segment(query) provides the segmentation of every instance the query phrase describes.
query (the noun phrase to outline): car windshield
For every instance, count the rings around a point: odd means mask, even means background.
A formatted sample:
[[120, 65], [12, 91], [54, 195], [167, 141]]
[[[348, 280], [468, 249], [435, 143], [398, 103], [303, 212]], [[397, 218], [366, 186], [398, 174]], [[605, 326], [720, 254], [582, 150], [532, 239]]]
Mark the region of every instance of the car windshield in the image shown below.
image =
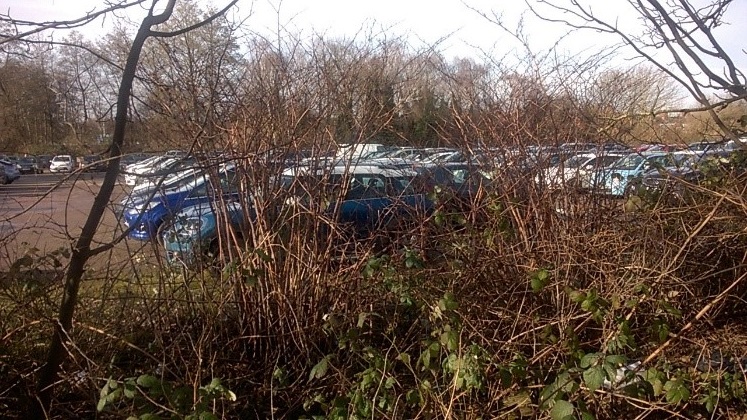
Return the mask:
[[589, 166], [599, 168], [607, 167], [613, 164], [621, 158], [618, 156], [597, 156], [591, 160], [586, 164], [587, 168]]
[[55, 156], [52, 161], [57, 162], [66, 162], [70, 160], [70, 157], [68, 156]]
[[655, 156], [647, 159], [649, 163], [653, 166], [668, 167], [679, 166], [679, 160], [674, 156], [670, 154], [665, 155]]
[[619, 159], [613, 166], [615, 169], [628, 170], [632, 170], [638, 168], [644, 160], [643, 156], [636, 154], [632, 154]]
[[583, 164], [589, 160], [589, 156], [577, 155], [569, 158], [564, 161], [563, 166], [566, 168], [578, 168], [582, 166]]

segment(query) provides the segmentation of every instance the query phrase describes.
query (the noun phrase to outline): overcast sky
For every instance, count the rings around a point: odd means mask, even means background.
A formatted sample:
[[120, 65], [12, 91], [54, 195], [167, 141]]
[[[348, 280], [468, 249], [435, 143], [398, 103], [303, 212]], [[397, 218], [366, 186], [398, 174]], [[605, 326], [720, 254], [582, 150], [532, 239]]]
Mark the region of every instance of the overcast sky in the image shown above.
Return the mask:
[[[240, 0], [237, 15], [248, 16], [247, 24], [253, 31], [264, 34], [275, 34], [279, 24], [286, 33], [309, 35], [319, 32], [331, 37], [352, 37], [361, 32], [361, 28], [386, 28], [387, 37], [407, 36], [412, 46], [433, 45], [438, 42], [437, 49], [449, 56], [463, 56], [480, 57], [482, 51], [502, 56], [519, 47], [515, 40], [494, 24], [479, 16], [472, 8], [490, 14], [494, 12], [501, 13], [506, 26], [515, 28], [523, 15], [526, 30], [534, 50], [539, 51], [553, 45], [568, 29], [564, 26], [541, 21], [529, 14], [523, 0], [370, 0], [366, 1], [338, 0]], [[103, 7], [103, 0], [0, 0], [0, 10], [14, 18], [28, 20], [60, 20], [77, 18], [94, 9]], [[743, 70], [747, 70], [747, 27], [744, 23], [747, 16], [747, 0], [737, 0], [732, 3], [725, 19], [730, 23], [717, 29], [718, 38]], [[617, 41], [614, 37], [584, 31], [565, 40], [560, 46], [562, 53], [585, 54]], [[635, 24], [630, 11], [613, 5], [627, 5], [627, 0], [586, 0], [595, 6], [602, 5], [595, 10], [624, 27]], [[89, 25], [85, 31], [91, 39], [102, 35], [110, 28], [114, 17]], [[214, 7], [220, 7], [229, 0], [212, 1]], [[141, 18], [135, 13], [130, 13], [137, 22]]]

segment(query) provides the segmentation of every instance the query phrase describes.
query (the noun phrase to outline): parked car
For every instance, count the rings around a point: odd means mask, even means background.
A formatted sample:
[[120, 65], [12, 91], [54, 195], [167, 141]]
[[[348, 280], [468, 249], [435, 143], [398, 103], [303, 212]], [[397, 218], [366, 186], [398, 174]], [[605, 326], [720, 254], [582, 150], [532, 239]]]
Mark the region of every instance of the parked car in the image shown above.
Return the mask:
[[535, 182], [539, 185], [543, 185], [551, 189], [556, 189], [568, 187], [579, 189], [592, 189], [597, 181], [592, 177], [592, 173], [608, 167], [624, 155], [614, 153], [602, 154], [585, 152], [571, 156], [558, 165], [549, 167], [541, 170], [535, 177]]
[[28, 156], [19, 158], [16, 164], [18, 169], [21, 174], [39, 174], [43, 173], [43, 169], [40, 166], [36, 158]]
[[126, 185], [132, 186], [137, 184], [139, 178], [143, 175], [155, 171], [159, 166], [165, 162], [177, 161], [177, 158], [170, 157], [163, 155], [157, 155], [127, 166], [123, 171]]
[[75, 166], [75, 159], [70, 155], [57, 155], [50, 160], [50, 165], [49, 169], [51, 173], [66, 172], [72, 172]]
[[702, 154], [691, 155], [684, 159], [680, 157], [675, 166], [663, 167], [646, 171], [639, 177], [631, 180], [625, 195], [654, 196], [665, 196], [683, 197], [687, 189], [687, 184], [699, 184], [709, 177], [713, 180], [725, 177], [736, 176], [743, 176], [747, 171], [744, 160], [732, 154], [735, 152], [718, 149], [711, 149]]
[[644, 172], [655, 167], [672, 167], [676, 166], [676, 156], [671, 153], [661, 152], [633, 152], [619, 159], [609, 167], [601, 170], [594, 173], [594, 179], [599, 180], [594, 191], [616, 197], [621, 197], [624, 195], [629, 182], [637, 177], [641, 176]]
[[157, 231], [165, 220], [173, 218], [178, 212], [187, 207], [201, 203], [214, 201], [222, 197], [226, 199], [237, 196], [239, 187], [234, 164], [227, 164], [217, 170], [213, 176], [204, 172], [187, 183], [177, 185], [173, 188], [152, 191], [148, 194], [138, 194], [125, 198], [121, 203], [123, 221], [130, 230], [129, 237], [140, 240], [148, 240], [156, 237]]
[[120, 161], [120, 170], [124, 172], [128, 166], [138, 163], [148, 158], [149, 156], [142, 153], [132, 153], [130, 154], [126, 154], [121, 156]]
[[[417, 215], [432, 212], [432, 205], [424, 194], [415, 190], [417, 173], [412, 170], [365, 163], [353, 166], [338, 165], [330, 168], [318, 169], [307, 167], [297, 167], [286, 169], [281, 178], [282, 189], [291, 199], [280, 201], [279, 206], [301, 206], [306, 209], [317, 209], [327, 219], [334, 220], [337, 226], [350, 234], [346, 239], [356, 240], [369, 239], [389, 229], [412, 220]], [[255, 216], [251, 209], [247, 210], [237, 201], [226, 203], [223, 222], [218, 223], [219, 217], [215, 205], [203, 202], [184, 209], [175, 216], [172, 223], [162, 231], [161, 237], [166, 253], [167, 260], [172, 263], [180, 262], [190, 267], [205, 256], [212, 258], [216, 257], [221, 229], [232, 229], [238, 238]], [[313, 233], [319, 237], [328, 238], [330, 225], [322, 224], [317, 232]]]
[[38, 164], [39, 168], [43, 171], [45, 170], [49, 170], [50, 165], [51, 161], [54, 156], [50, 155], [38, 155], [36, 157]]
[[163, 183], [165, 180], [174, 176], [178, 177], [191, 170], [198, 169], [196, 159], [189, 157], [183, 157], [181, 158], [169, 158], [147, 167], [136, 177], [133, 190], [146, 188], [151, 188]]
[[81, 170], [88, 172], [105, 172], [108, 166], [108, 162], [107, 158], [100, 155], [89, 155], [81, 158], [80, 166]]
[[481, 199], [490, 188], [492, 183], [489, 170], [481, 165], [469, 163], [441, 163], [416, 166], [415, 170], [419, 173], [423, 191], [428, 194], [436, 193], [441, 208], [448, 212], [468, 212], [474, 208], [477, 200]]
[[18, 170], [16, 165], [10, 161], [5, 159], [0, 159], [0, 184], [9, 184], [11, 183], [20, 177], [20, 173]]
[[239, 201], [230, 201], [223, 206], [225, 218], [220, 221], [215, 203], [209, 202], [204, 202], [184, 208], [174, 217], [172, 222], [162, 230], [160, 238], [165, 250], [166, 261], [171, 264], [179, 262], [188, 267], [193, 267], [197, 265], [204, 259], [212, 259], [218, 256], [220, 244], [219, 238], [223, 229], [223, 238], [229, 238], [225, 231], [230, 230], [239, 237], [245, 229], [245, 222], [251, 220], [252, 216], [244, 213], [244, 208]]

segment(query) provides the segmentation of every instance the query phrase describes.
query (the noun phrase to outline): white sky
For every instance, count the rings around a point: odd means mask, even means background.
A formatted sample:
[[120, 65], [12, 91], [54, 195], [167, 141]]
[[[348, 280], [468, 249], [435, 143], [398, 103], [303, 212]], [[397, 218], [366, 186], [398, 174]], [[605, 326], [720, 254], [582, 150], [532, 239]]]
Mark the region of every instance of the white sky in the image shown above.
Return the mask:
[[[307, 35], [318, 33], [333, 37], [352, 37], [361, 32], [361, 28], [386, 28], [387, 37], [407, 36], [412, 45], [431, 45], [445, 37], [436, 48], [449, 56], [465, 56], [480, 57], [479, 49], [501, 56], [519, 47], [513, 38], [469, 8], [490, 12], [502, 13], [504, 21], [509, 28], [515, 28], [527, 7], [522, 0], [239, 0], [237, 15], [243, 16], [250, 15], [247, 24], [253, 31], [266, 35], [275, 34], [279, 23], [288, 33]], [[103, 8], [104, 0], [0, 0], [0, 10], [14, 18], [34, 21], [71, 19], [81, 17], [90, 10]], [[742, 70], [747, 72], [747, 25], [743, 24], [747, 16], [747, 0], [737, 0], [732, 3], [725, 19], [732, 23], [718, 28], [717, 36]], [[568, 29], [561, 25], [542, 22], [526, 13], [525, 27], [535, 53], [550, 46]], [[614, 37], [584, 31], [567, 39], [561, 44], [562, 52], [583, 53], [617, 41]], [[587, 0], [596, 7], [595, 13], [604, 13], [623, 24], [630, 24], [630, 14], [620, 7], [610, 6], [627, 4], [626, 0]], [[84, 32], [93, 38], [103, 35], [110, 27], [113, 17], [104, 23], [100, 21], [88, 26]], [[221, 7], [229, 0], [213, 0], [214, 7]], [[131, 12], [132, 17], [138, 22], [140, 17]]]

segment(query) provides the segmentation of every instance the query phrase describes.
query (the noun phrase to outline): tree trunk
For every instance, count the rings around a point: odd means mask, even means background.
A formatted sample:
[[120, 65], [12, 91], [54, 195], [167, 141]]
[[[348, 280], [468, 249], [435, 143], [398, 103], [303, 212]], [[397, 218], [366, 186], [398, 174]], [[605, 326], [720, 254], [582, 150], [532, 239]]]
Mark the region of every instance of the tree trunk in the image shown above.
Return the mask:
[[101, 219], [111, 198], [119, 173], [119, 165], [121, 152], [124, 141], [130, 95], [139, 59], [144, 43], [151, 33], [151, 27], [165, 21], [170, 17], [175, 0], [170, 0], [164, 12], [155, 16], [150, 13], [143, 21], [134, 39], [127, 59], [118, 93], [114, 132], [110, 152], [111, 159], [101, 187], [94, 200], [88, 217], [80, 235], [73, 249], [69, 266], [66, 273], [63, 295], [46, 362], [41, 371], [38, 379], [36, 400], [31, 402], [28, 419], [40, 419], [48, 417], [53, 393], [53, 388], [58, 378], [60, 367], [67, 355], [66, 342], [72, 327], [72, 322], [82, 275], [87, 262], [92, 255], [91, 244]]

